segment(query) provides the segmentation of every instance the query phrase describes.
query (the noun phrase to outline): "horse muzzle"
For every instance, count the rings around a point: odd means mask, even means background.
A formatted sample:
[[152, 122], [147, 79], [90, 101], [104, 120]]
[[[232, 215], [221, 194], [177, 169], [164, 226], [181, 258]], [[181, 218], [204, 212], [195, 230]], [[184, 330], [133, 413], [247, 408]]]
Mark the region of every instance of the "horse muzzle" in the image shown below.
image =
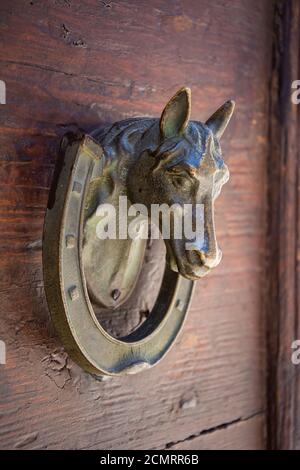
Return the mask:
[[218, 248], [212, 253], [206, 253], [197, 249], [187, 250], [183, 253], [177, 254], [173, 247], [172, 254], [171, 256], [169, 251], [168, 254], [168, 263], [170, 267], [173, 271], [179, 272], [182, 276], [190, 280], [196, 280], [200, 279], [204, 277], [214, 268], [219, 264], [222, 258], [222, 251]]

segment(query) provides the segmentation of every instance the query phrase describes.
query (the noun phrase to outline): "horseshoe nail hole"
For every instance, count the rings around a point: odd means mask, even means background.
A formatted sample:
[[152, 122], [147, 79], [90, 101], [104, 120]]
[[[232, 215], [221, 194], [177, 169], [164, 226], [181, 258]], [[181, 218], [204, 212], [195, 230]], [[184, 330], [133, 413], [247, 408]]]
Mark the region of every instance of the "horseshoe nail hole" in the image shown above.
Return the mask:
[[80, 194], [82, 190], [82, 184], [79, 182], [75, 181], [73, 185], [73, 192], [78, 192], [76, 193]]
[[71, 286], [73, 287], [70, 287], [68, 292], [69, 292], [70, 299], [73, 301], [77, 300], [79, 297], [79, 292], [77, 287], [75, 286]]
[[74, 248], [75, 246], [75, 242], [76, 240], [74, 235], [67, 235], [66, 238], [66, 247], [69, 248]]
[[180, 299], [178, 299], [176, 303], [176, 307], [181, 313], [183, 310], [184, 306], [184, 302]]

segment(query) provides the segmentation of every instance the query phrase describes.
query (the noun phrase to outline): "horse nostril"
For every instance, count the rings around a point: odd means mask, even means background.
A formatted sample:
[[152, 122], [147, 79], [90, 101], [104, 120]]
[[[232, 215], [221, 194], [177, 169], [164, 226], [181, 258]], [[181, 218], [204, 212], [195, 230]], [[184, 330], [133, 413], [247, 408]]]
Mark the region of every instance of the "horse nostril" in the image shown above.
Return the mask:
[[205, 265], [206, 263], [206, 256], [204, 252], [202, 251], [200, 251], [199, 254], [200, 259], [202, 264]]
[[198, 264], [204, 265], [206, 260], [205, 253], [201, 251], [197, 250], [188, 250], [187, 253], [187, 257], [190, 263], [193, 264], [200, 265]]
[[204, 252], [200, 250], [191, 250], [187, 252], [187, 257], [189, 262], [194, 265], [202, 265], [208, 268], [213, 268], [218, 265], [222, 257], [222, 252], [218, 249], [216, 253], [212, 256], [213, 255], [208, 255]]

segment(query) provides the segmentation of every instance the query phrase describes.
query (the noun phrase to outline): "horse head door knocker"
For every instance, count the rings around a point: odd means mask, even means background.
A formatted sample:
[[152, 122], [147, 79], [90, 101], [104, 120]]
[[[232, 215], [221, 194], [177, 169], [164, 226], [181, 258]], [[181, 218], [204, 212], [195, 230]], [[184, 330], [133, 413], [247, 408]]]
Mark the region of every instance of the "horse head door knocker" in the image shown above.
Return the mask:
[[[64, 344], [73, 359], [86, 370], [97, 375], [115, 375], [135, 373], [156, 364], [167, 352], [181, 329], [191, 298], [194, 281], [204, 276], [221, 261], [221, 254], [217, 244], [214, 224], [214, 201], [230, 175], [221, 155], [220, 139], [233, 113], [235, 103], [229, 100], [204, 123], [190, 121], [191, 97], [189, 88], [181, 88], [167, 104], [160, 119], [138, 118], [118, 122], [109, 127], [94, 131], [91, 136], [81, 134], [64, 136], [61, 144], [62, 156], [58, 163], [50, 194], [44, 229], [43, 252], [44, 275], [47, 300], [53, 321]], [[143, 262], [146, 241], [144, 237], [129, 237], [127, 233], [113, 237], [99, 235], [99, 227], [105, 231], [112, 220], [116, 221], [117, 230], [123, 227], [120, 221], [126, 211], [121, 206], [124, 202], [130, 207], [137, 205], [144, 207], [149, 215], [153, 206], [162, 205], [178, 207], [172, 213], [168, 236], [164, 237], [163, 222], [159, 227], [165, 240], [167, 252], [167, 262], [158, 298], [147, 320], [133, 332], [120, 339], [113, 337], [99, 324], [92, 306], [92, 302], [107, 308], [114, 308], [122, 304], [132, 293]], [[187, 239], [185, 235], [178, 237], [175, 232], [176, 222], [186, 204], [190, 209], [193, 227], [198, 217], [202, 218], [203, 236], [200, 244], [198, 237]], [[110, 214], [101, 212], [104, 206], [116, 209]], [[196, 211], [197, 205], [203, 208], [202, 216]]]

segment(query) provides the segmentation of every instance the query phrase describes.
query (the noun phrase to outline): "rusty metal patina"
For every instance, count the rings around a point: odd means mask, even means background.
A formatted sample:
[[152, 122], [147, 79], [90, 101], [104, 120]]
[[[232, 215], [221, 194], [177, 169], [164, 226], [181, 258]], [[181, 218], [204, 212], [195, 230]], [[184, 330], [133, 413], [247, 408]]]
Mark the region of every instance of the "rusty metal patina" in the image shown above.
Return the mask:
[[[44, 275], [46, 294], [51, 316], [65, 346], [74, 360], [86, 370], [97, 375], [115, 375], [136, 373], [156, 364], [171, 347], [183, 324], [191, 298], [194, 281], [203, 277], [221, 262], [221, 253], [217, 243], [214, 224], [214, 202], [230, 175], [221, 154], [220, 139], [231, 118], [234, 108], [234, 102], [228, 101], [211, 116], [205, 123], [190, 121], [191, 97], [189, 88], [181, 88], [166, 106], [160, 119], [138, 118], [118, 122], [109, 127], [96, 130], [90, 135], [66, 135], [61, 143], [62, 153], [51, 190], [44, 228], [43, 255]], [[96, 226], [99, 219], [96, 208], [105, 202], [116, 206], [120, 196], [126, 196], [130, 204], [144, 204], [149, 210], [152, 204], [204, 204], [204, 245], [186, 251], [186, 239], [175, 239], [172, 226], [170, 239], [165, 240], [167, 251], [167, 262], [161, 288], [155, 305], [148, 319], [127, 337], [117, 339], [108, 334], [98, 322], [91, 303], [113, 309], [125, 302], [128, 297], [134, 294], [134, 288], [142, 266], [146, 241], [141, 239], [100, 240], [96, 235]]]

